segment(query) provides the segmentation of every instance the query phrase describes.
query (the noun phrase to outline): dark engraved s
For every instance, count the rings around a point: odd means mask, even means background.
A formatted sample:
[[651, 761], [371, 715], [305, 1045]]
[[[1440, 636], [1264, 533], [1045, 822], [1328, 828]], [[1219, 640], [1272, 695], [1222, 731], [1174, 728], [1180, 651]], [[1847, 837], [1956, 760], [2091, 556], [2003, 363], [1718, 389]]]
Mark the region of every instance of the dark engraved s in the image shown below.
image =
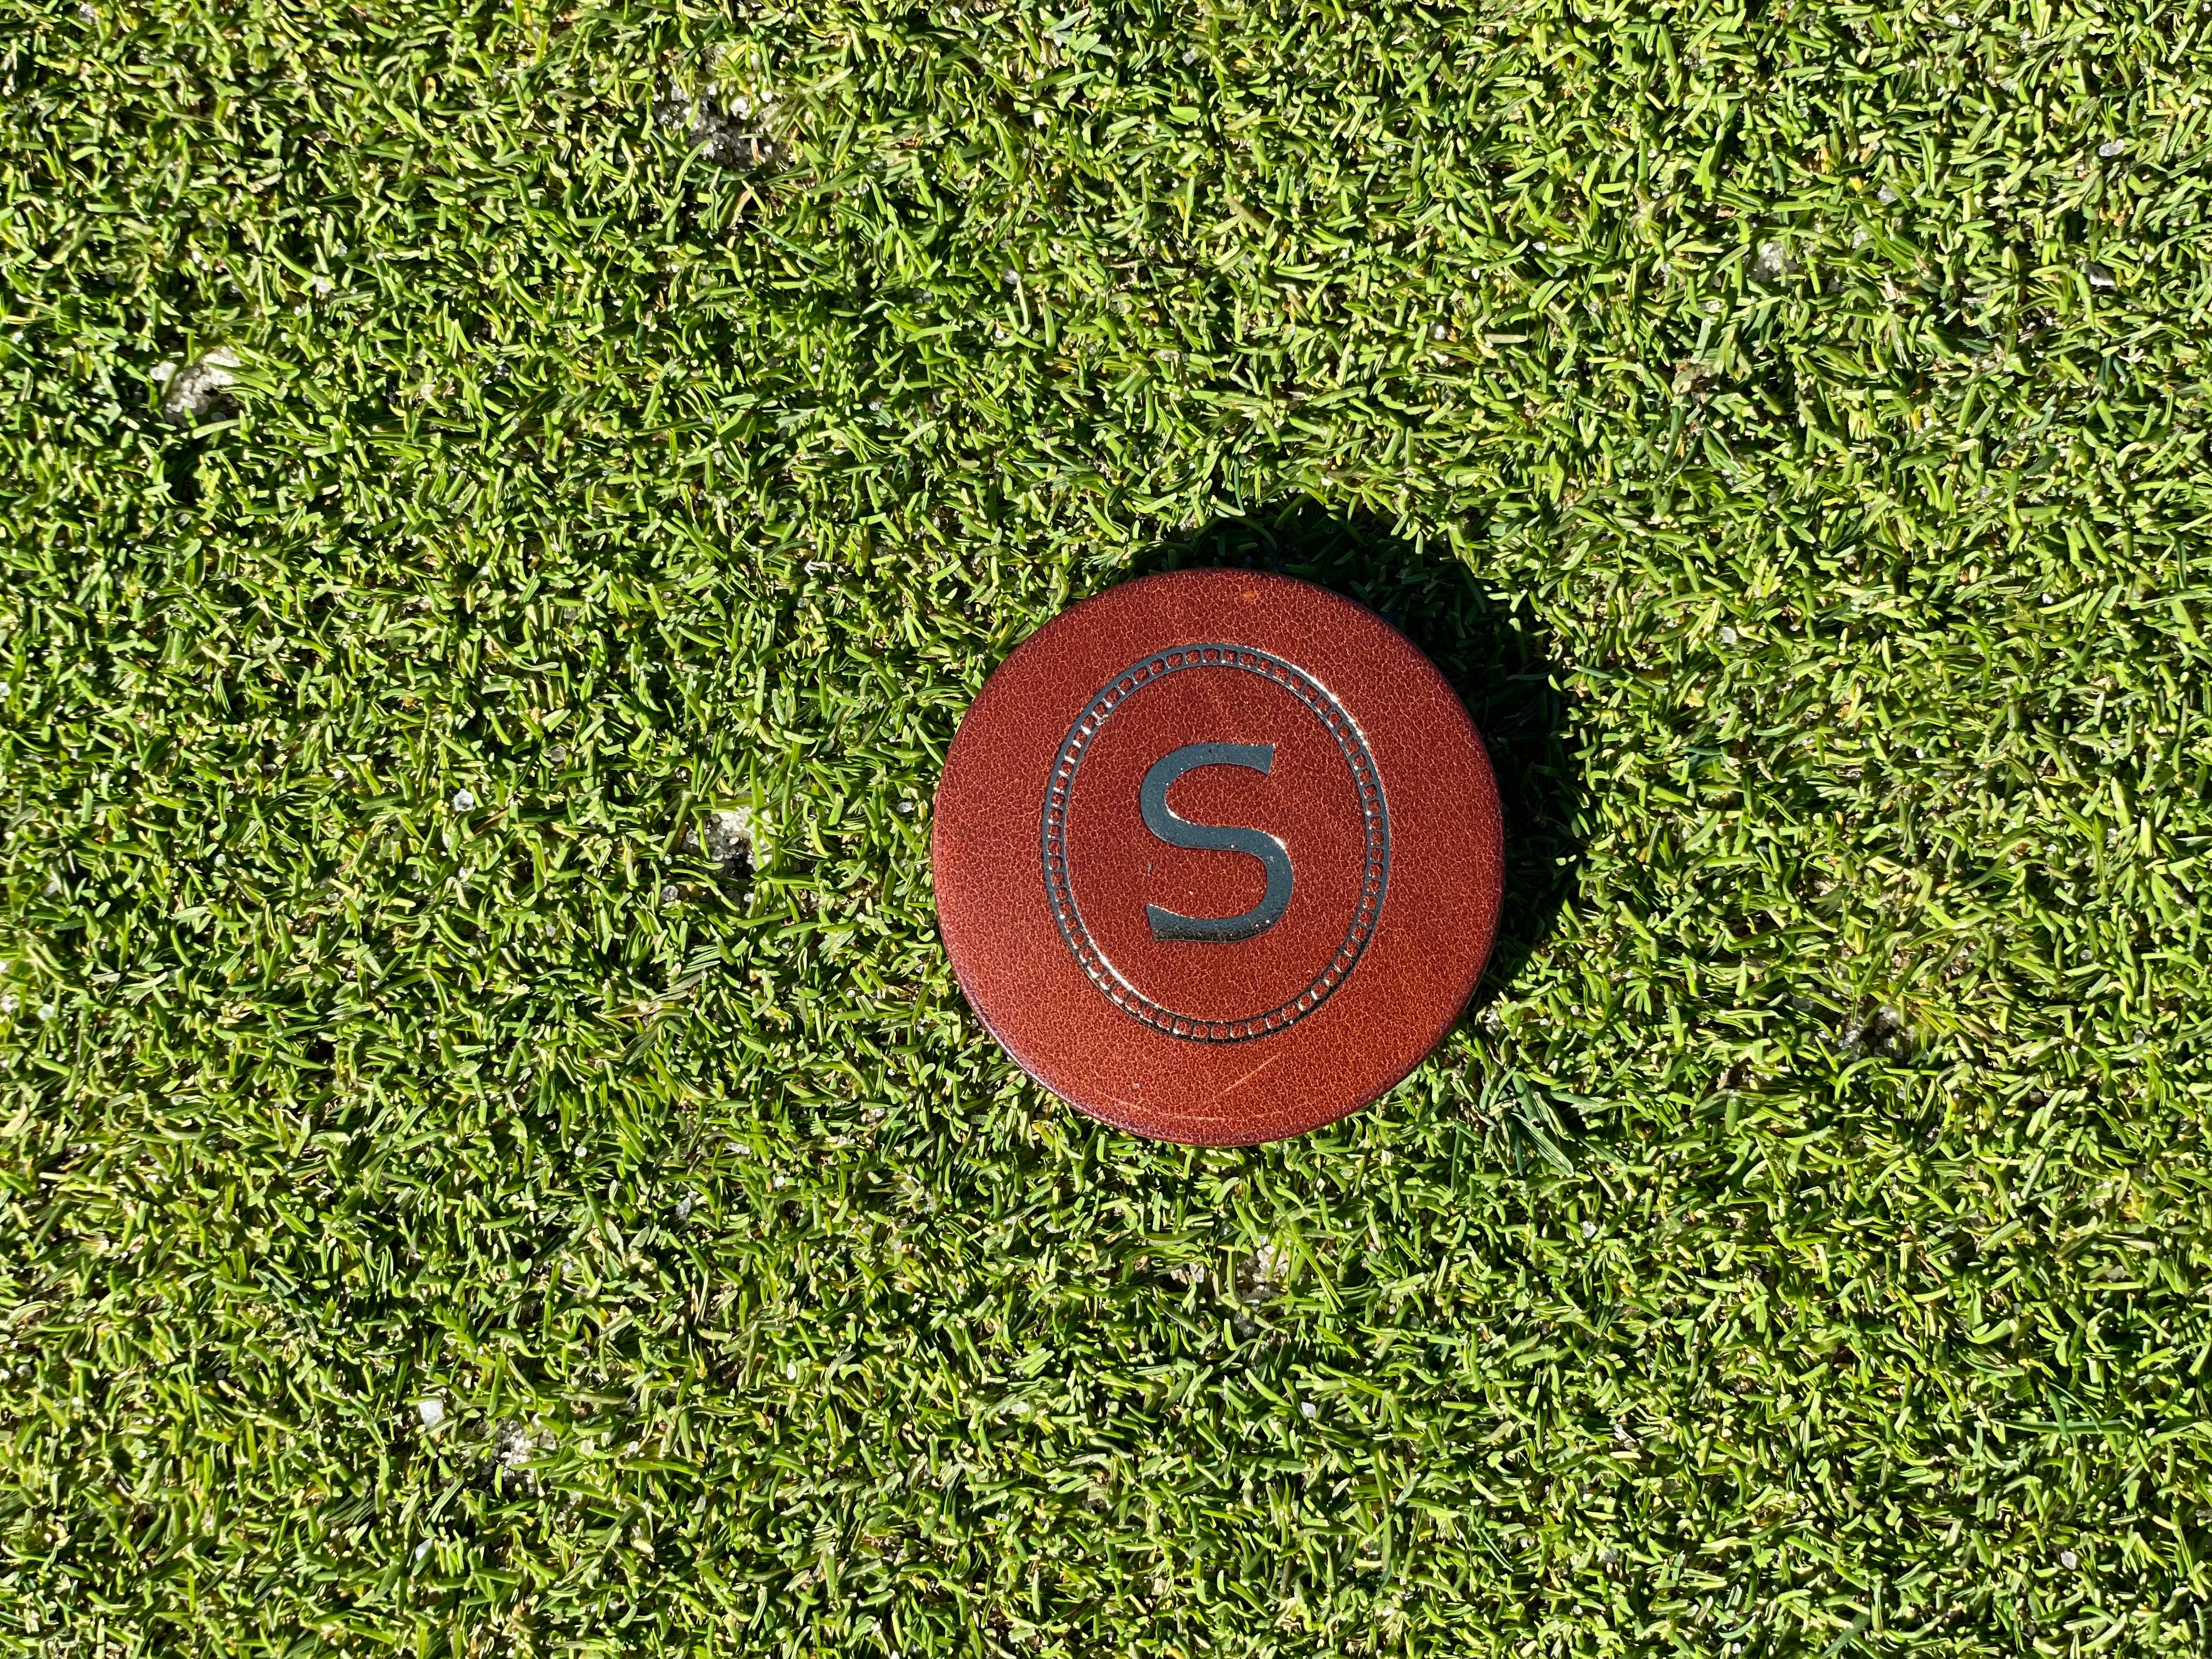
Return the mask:
[[[1040, 848], [1046, 896], [1064, 941], [1091, 982], [1115, 1007], [1164, 1034], [1200, 1043], [1260, 1040], [1291, 1026], [1326, 1003], [1361, 960], [1385, 903], [1390, 860], [1390, 827], [1382, 778], [1358, 723], [1328, 690], [1295, 664], [1264, 651], [1226, 642], [1175, 647], [1141, 658], [1097, 690], [1066, 733], [1047, 782], [1041, 822]], [[1223, 1018], [1169, 1008], [1139, 989], [1103, 951], [1084, 918], [1070, 878], [1067, 814], [1091, 741], [1131, 699], [1169, 678], [1193, 672], [1222, 673], [1267, 681], [1295, 698], [1326, 729], [1340, 753], [1358, 800], [1365, 848], [1358, 904], [1335, 953], [1316, 964], [1316, 971], [1302, 990], [1273, 1006]]]
[[1249, 939], [1265, 933], [1284, 916], [1292, 896], [1295, 875], [1284, 842], [1276, 836], [1255, 829], [1200, 823], [1182, 818], [1167, 805], [1170, 786], [1189, 771], [1210, 766], [1235, 766], [1268, 775], [1271, 771], [1275, 745], [1212, 742], [1185, 745], [1160, 758], [1147, 770], [1139, 791], [1140, 811], [1146, 827], [1163, 842], [1185, 849], [1237, 852], [1259, 859], [1267, 870], [1266, 892], [1255, 906], [1239, 915], [1224, 917], [1192, 917], [1148, 903], [1146, 911], [1153, 939], [1227, 944]]

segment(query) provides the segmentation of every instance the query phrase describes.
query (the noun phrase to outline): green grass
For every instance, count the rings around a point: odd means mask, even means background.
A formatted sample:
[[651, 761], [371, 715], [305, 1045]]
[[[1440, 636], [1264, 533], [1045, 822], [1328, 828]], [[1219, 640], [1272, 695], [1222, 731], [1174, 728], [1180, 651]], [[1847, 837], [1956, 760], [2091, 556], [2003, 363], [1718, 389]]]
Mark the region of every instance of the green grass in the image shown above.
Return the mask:
[[[1411, 4], [599, 8], [0, 3], [0, 1650], [83, 1659], [132, 1654], [2202, 1654], [2212, 1642], [2212, 1216], [2207, 847], [2212, 14], [2191, 4]], [[1459, 679], [1500, 761], [1513, 847], [1506, 939], [1474, 1012], [1411, 1082], [1352, 1121], [1291, 1145], [1198, 1154], [1104, 1131], [1027, 1085], [964, 1009], [934, 933], [926, 854], [931, 790], [957, 718], [994, 661], [1066, 601], [1144, 568], [1223, 558], [1311, 573], [1397, 617]], [[696, 832], [740, 805], [766, 820], [752, 860], [717, 862]]]

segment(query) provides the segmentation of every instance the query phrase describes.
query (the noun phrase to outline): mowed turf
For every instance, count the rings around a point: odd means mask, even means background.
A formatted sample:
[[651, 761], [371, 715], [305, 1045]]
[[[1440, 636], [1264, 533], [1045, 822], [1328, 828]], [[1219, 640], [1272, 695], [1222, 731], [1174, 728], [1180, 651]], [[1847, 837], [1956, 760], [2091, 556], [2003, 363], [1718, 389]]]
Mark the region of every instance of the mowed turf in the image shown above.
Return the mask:
[[[2196, 4], [1255, 6], [307, 7], [0, 3], [0, 1650], [26, 1654], [2202, 1654], [2212, 1640], [2207, 848], [2212, 15]], [[927, 854], [933, 785], [957, 719], [996, 660], [1066, 602], [1140, 570], [1225, 560], [1311, 574], [1398, 620], [1462, 685], [1500, 768], [1512, 848], [1505, 939], [1468, 1019], [1404, 1088], [1331, 1131], [1260, 1150], [1189, 1152], [1100, 1128], [1024, 1082], [963, 1006], [933, 928]]]

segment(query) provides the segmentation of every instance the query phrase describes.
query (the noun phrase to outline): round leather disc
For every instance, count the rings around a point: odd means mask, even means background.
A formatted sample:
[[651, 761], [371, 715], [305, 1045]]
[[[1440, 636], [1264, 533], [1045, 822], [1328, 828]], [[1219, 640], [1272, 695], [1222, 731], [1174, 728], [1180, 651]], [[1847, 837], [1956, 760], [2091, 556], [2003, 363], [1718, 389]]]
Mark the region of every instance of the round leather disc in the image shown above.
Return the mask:
[[958, 981], [981, 1018], [1021, 1067], [1058, 1097], [1124, 1130], [1186, 1144], [1241, 1146], [1307, 1132], [1370, 1103], [1405, 1078], [1449, 1028], [1476, 986], [1494, 938], [1503, 884], [1502, 832], [1496, 782], [1479, 736], [1455, 693], [1418, 649], [1371, 612], [1324, 589], [1281, 576], [1228, 569], [1177, 572], [1132, 581], [1069, 609], [1030, 637], [993, 673], [957, 732], [936, 796], [932, 858], [940, 927]]

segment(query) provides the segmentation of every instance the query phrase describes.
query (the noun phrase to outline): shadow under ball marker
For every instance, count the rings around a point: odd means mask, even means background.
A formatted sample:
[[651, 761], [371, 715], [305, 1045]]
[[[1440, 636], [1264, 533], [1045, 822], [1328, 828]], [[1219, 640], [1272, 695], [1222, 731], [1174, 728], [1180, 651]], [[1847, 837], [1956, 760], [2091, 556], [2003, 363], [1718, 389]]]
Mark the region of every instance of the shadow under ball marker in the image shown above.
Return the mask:
[[1218, 568], [1133, 580], [1070, 608], [1027, 639], [993, 673], [956, 734], [936, 795], [932, 860], [940, 927], [957, 977], [975, 1012], [1021, 1067], [1052, 1092], [1105, 1121], [1140, 1134], [1197, 1146], [1253, 1144], [1312, 1130], [1370, 1103], [1404, 1079], [1449, 1029], [1477, 985], [1496, 933], [1504, 879], [1498, 791], [1480, 740], [1457, 695], [1422, 653], [1371, 611], [1322, 588], [1276, 574]]

